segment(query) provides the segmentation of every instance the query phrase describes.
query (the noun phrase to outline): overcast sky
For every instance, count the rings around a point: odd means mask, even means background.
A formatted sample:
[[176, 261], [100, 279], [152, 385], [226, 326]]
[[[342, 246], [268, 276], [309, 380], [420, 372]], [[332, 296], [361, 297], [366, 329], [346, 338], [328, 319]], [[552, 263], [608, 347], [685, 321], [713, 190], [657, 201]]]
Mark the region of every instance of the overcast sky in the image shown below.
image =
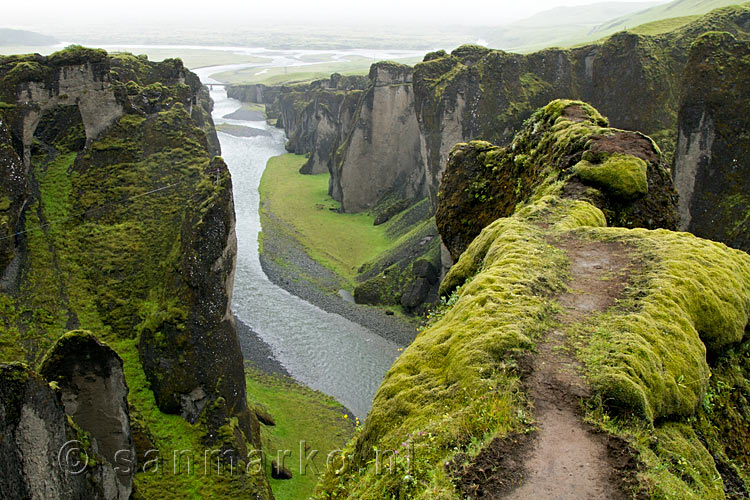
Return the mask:
[[354, 24], [386, 23], [453, 24], [477, 25], [500, 24], [520, 19], [541, 11], [560, 6], [594, 4], [598, 0], [457, 0], [447, 1], [425, 0], [369, 0], [363, 3], [352, 0], [218, 0], [179, 0], [123, 0], [116, 2], [101, 0], [24, 0], [4, 2], [2, 25], [9, 27], [33, 28], [45, 24], [56, 23], [73, 24], [139, 22], [151, 24], [169, 21], [197, 25], [222, 21], [236, 26], [255, 22], [290, 23], [335, 23], [346, 22]]

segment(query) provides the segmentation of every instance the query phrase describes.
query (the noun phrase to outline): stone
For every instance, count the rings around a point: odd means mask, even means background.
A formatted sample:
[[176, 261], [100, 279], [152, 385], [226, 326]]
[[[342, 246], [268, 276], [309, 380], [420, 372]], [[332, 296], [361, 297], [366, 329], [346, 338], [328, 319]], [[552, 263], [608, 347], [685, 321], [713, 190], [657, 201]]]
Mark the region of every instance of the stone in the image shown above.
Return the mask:
[[[131, 432], [127, 398], [128, 390], [124, 377], [122, 360], [112, 349], [98, 341], [90, 332], [74, 331], [66, 334], [58, 340], [45, 357], [40, 368], [41, 375], [58, 385], [65, 411], [81, 429], [88, 433], [92, 441], [92, 447], [111, 464], [119, 465], [122, 456], [134, 464], [135, 452]], [[135, 467], [130, 467], [128, 473], [117, 473], [118, 498], [128, 499], [132, 492]]]
[[275, 458], [270, 465], [272, 465], [271, 472], [271, 478], [279, 480], [287, 480], [292, 479], [293, 475], [290, 469], [284, 465], [280, 465]]
[[401, 297], [401, 305], [407, 309], [411, 309], [417, 307], [424, 302], [430, 290], [430, 282], [424, 278], [418, 277], [408, 284]]

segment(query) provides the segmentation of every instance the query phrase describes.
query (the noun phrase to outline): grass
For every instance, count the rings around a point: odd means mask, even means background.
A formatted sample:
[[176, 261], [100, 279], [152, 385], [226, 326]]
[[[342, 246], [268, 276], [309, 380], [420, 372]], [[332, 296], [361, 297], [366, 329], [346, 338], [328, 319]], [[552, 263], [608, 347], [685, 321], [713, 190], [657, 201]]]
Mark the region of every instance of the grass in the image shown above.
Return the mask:
[[687, 16], [664, 19], [644, 24], [629, 30], [630, 32], [642, 35], [656, 35], [666, 33], [675, 30], [692, 22], [702, 17], [698, 15]]
[[[368, 73], [371, 65], [377, 61], [371, 58], [359, 56], [349, 56], [349, 61], [340, 62], [328, 61], [322, 63], [288, 67], [259, 67], [223, 72], [211, 75], [212, 78], [225, 83], [236, 84], [262, 83], [268, 85], [299, 83], [328, 78], [333, 73], [340, 73], [346, 75], [364, 75]], [[423, 57], [413, 57], [396, 60], [404, 64], [415, 64], [421, 61]]]
[[[355, 432], [354, 424], [343, 407], [332, 398], [295, 382], [290, 378], [265, 374], [252, 368], [246, 368], [246, 378], [248, 398], [251, 404], [260, 402], [274, 418], [276, 426], [261, 426], [261, 435], [264, 451], [267, 455], [266, 470], [270, 478], [271, 460], [277, 456], [279, 450], [290, 450], [292, 455], [285, 457], [284, 464], [294, 473], [291, 480], [270, 480], [276, 500], [298, 500], [310, 497], [318, 481], [318, 473], [324, 472], [328, 453], [342, 449]], [[306, 457], [314, 450], [319, 451], [306, 462], [309, 466], [302, 475], [300, 461], [304, 462], [300, 449], [302, 440], [307, 444]]]
[[327, 194], [329, 174], [309, 175], [298, 174], [299, 169], [306, 160], [304, 156], [288, 154], [270, 159], [260, 182], [261, 212], [271, 212], [286, 225], [306, 248], [311, 257], [352, 283], [359, 267], [388, 249], [395, 242], [387, 236], [387, 224], [374, 226], [374, 216], [368, 213], [348, 214], [337, 212], [341, 205]]

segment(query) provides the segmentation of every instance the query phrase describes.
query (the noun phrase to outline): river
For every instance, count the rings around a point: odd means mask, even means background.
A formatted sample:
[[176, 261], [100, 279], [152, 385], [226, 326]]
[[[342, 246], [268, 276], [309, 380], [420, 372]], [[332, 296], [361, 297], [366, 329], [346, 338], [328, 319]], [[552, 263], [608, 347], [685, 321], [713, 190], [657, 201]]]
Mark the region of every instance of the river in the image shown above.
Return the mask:
[[[258, 250], [258, 234], [261, 229], [259, 214], [259, 182], [268, 159], [285, 153], [284, 145], [286, 138], [284, 132], [261, 121], [255, 122], [222, 118], [240, 107], [239, 101], [228, 98], [223, 88], [217, 86], [210, 92], [215, 104], [213, 115], [215, 123], [230, 123], [268, 130], [272, 135], [244, 138], [218, 133], [223, 155], [232, 175], [237, 222], [238, 254], [232, 307], [236, 317], [250, 327], [264, 341], [269, 345], [275, 357], [297, 381], [333, 397], [349, 409], [355, 415], [363, 419], [369, 411], [374, 395], [386, 372], [398, 355], [398, 346], [363, 327], [338, 315], [329, 313], [271, 283], [261, 268]], [[196, 71], [204, 83], [217, 83], [208, 76], [228, 68], [233, 69], [249, 65], [233, 65], [200, 69]]]

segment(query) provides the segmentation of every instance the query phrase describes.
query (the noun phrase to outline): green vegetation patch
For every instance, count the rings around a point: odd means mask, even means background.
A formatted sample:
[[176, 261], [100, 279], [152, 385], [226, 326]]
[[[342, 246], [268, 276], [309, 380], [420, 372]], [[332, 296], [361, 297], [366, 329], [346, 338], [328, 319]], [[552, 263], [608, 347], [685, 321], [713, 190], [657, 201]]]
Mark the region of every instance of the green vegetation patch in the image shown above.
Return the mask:
[[[266, 455], [266, 470], [269, 477], [271, 473], [271, 460], [285, 456], [284, 465], [294, 474], [291, 480], [270, 480], [276, 500], [295, 500], [308, 498], [312, 495], [320, 474], [325, 470], [327, 457], [332, 453], [336, 457], [354, 434], [356, 421], [340, 404], [330, 397], [299, 384], [290, 378], [276, 375], [269, 375], [248, 367], [246, 371], [247, 391], [251, 408], [259, 405], [274, 418], [275, 426], [261, 426], [262, 449]], [[290, 454], [284, 456], [284, 450], [290, 450]]]
[[626, 199], [632, 199], [647, 195], [648, 190], [647, 165], [642, 159], [627, 154], [612, 154], [598, 164], [584, 159], [573, 167], [573, 172], [584, 182], [599, 188], [616, 197]]
[[305, 156], [288, 154], [270, 159], [260, 182], [261, 212], [268, 211], [285, 223], [287, 227], [306, 248], [313, 258], [351, 282], [362, 264], [374, 258], [392, 243], [388, 237], [386, 225], [374, 226], [374, 216], [366, 213], [348, 214], [339, 212], [340, 204], [328, 195], [328, 174], [302, 175], [299, 170], [306, 160]]

